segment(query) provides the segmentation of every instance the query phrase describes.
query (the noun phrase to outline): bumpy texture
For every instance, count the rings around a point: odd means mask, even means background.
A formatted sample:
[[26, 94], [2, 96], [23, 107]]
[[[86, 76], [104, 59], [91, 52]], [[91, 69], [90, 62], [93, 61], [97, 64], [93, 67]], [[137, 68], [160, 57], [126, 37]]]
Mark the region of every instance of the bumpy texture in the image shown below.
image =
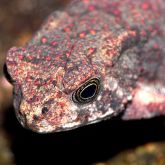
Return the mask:
[[[165, 114], [165, 25], [165, 2], [162, 0], [140, 0], [136, 1], [130, 0], [75, 0], [67, 8], [62, 11], [56, 11], [49, 16], [45, 21], [38, 32], [34, 36], [24, 47], [10, 49], [7, 55], [6, 64], [9, 75], [11, 76], [14, 88], [14, 105], [17, 117], [22, 125], [35, 131], [41, 133], [63, 131], [103, 120], [117, 115], [123, 112], [123, 119], [132, 119], [149, 118], [157, 115], [161, 115]], [[96, 98], [88, 103], [82, 104], [73, 101], [73, 95], [82, 85], [92, 78], [97, 78], [100, 82], [100, 89]]]

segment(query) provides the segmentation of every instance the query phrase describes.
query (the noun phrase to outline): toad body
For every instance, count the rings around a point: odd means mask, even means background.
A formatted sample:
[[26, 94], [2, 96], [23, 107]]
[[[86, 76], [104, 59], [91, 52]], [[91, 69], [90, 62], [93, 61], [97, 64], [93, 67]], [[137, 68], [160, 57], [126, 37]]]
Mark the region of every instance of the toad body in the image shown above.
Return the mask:
[[12, 83], [14, 87], [14, 105], [17, 117], [22, 125], [36, 132], [43, 133], [63, 131], [73, 129], [85, 125], [93, 123], [122, 114], [122, 119], [138, 119], [151, 117], [165, 114], [165, 17], [164, 13], [165, 9], [165, 1], [161, 0], [140, 0], [136, 1], [130, 0], [74, 0], [64, 10], [53, 12], [45, 21], [39, 30], [27, 44], [20, 48], [13, 47], [8, 51], [6, 59], [6, 69], [11, 78]]

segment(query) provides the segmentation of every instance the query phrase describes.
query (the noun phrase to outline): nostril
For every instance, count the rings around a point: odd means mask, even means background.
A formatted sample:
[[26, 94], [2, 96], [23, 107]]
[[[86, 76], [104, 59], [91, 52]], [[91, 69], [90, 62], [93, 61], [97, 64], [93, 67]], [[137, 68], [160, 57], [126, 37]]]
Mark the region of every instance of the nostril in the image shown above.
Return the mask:
[[13, 81], [9, 73], [8, 72], [6, 63], [5, 65], [4, 63], [3, 70], [4, 75], [8, 82], [12, 84], [13, 82]]
[[43, 107], [42, 110], [42, 114], [44, 114], [48, 112], [50, 110], [46, 107]]

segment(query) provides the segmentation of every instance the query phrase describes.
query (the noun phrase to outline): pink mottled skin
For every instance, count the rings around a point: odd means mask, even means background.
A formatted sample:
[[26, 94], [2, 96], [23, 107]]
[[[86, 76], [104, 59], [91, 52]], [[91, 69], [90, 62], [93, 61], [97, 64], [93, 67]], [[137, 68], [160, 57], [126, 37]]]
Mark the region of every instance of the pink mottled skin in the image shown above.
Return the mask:
[[[151, 117], [165, 114], [165, 21], [165, 1], [161, 0], [140, 0], [136, 1], [130, 0], [75, 0], [70, 3], [67, 8], [62, 11], [54, 11], [45, 21], [38, 32], [34, 36], [25, 46], [17, 48], [11, 48], [8, 52], [6, 60], [7, 71], [11, 78], [14, 89], [14, 105], [17, 117], [21, 124], [26, 127], [40, 133], [56, 132], [68, 130], [116, 116], [122, 112], [124, 119], [138, 119]], [[95, 93], [83, 103], [78, 100], [79, 94], [83, 95], [87, 94], [82, 92], [85, 86], [87, 90], [95, 90]], [[93, 86], [88, 85], [93, 82]]]

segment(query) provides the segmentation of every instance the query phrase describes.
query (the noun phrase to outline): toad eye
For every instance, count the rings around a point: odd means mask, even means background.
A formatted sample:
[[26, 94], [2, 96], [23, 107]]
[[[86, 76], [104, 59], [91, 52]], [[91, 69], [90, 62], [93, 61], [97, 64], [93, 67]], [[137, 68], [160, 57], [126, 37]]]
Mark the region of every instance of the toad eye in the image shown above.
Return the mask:
[[81, 103], [81, 104], [88, 103], [94, 100], [97, 96], [99, 92], [100, 88], [100, 80], [98, 78], [94, 78], [92, 79], [91, 79], [86, 82], [73, 93], [72, 98], [74, 102]]

